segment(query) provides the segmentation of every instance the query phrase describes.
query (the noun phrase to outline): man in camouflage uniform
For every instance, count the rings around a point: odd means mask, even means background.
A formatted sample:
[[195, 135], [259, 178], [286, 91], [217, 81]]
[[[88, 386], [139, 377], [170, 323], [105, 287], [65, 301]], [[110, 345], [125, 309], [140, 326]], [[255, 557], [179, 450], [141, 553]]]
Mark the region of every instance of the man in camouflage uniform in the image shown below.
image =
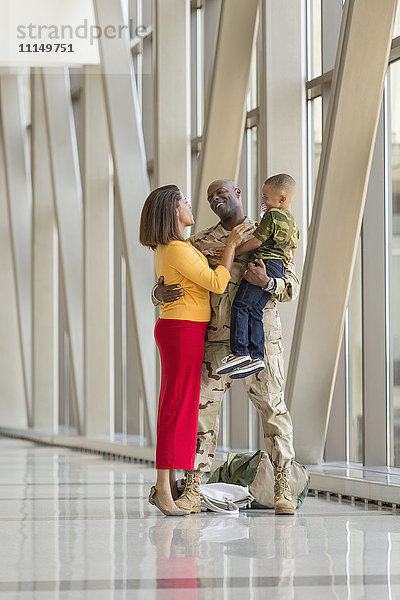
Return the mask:
[[[231, 279], [222, 295], [211, 293], [212, 314], [207, 333], [202, 370], [196, 455], [194, 471], [187, 473], [185, 492], [175, 503], [181, 507], [196, 513], [200, 511], [200, 500], [198, 490], [202, 473], [210, 470], [216, 447], [222, 398], [233, 382], [228, 375], [217, 375], [216, 370], [221, 363], [221, 359], [230, 353], [230, 316], [232, 303], [243, 275], [252, 284], [267, 287], [271, 294], [271, 298], [263, 310], [263, 318], [265, 338], [264, 351], [265, 370], [241, 380], [249, 397], [259, 413], [262, 423], [265, 445], [275, 472], [275, 510], [277, 514], [294, 514], [294, 507], [289, 487], [290, 469], [294, 455], [291, 417], [285, 404], [283, 388], [284, 382], [283, 351], [280, 319], [276, 303], [294, 300], [298, 296], [299, 282], [292, 263], [285, 269], [284, 278], [271, 281], [267, 274], [263, 262], [258, 259], [257, 264], [248, 263], [249, 253], [236, 257], [231, 273]], [[218, 180], [209, 185], [208, 192], [210, 207], [220, 219], [218, 224], [191, 236], [188, 241], [206, 256], [211, 267], [216, 267], [220, 261], [215, 255], [215, 250], [225, 245], [233, 227], [241, 223], [254, 223], [244, 215], [240, 190], [230, 180]], [[160, 281], [153, 289], [152, 298], [155, 305], [175, 300], [185, 292], [175, 286], [165, 286]]]

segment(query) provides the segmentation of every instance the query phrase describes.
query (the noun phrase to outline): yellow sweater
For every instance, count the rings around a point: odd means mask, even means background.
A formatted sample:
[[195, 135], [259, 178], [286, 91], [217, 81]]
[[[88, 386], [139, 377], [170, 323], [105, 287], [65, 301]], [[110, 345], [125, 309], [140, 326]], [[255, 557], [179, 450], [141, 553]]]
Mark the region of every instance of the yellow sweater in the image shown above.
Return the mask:
[[208, 322], [211, 318], [210, 291], [219, 294], [223, 293], [231, 277], [230, 272], [224, 266], [220, 265], [214, 270], [209, 267], [205, 256], [188, 242], [180, 241], [171, 241], [167, 246], [158, 246], [155, 255], [155, 265], [157, 277], [164, 276], [164, 285], [178, 284], [185, 289], [185, 294], [177, 300], [171, 303], [162, 303], [161, 308], [161, 318], [168, 319], [175, 319], [204, 322]]

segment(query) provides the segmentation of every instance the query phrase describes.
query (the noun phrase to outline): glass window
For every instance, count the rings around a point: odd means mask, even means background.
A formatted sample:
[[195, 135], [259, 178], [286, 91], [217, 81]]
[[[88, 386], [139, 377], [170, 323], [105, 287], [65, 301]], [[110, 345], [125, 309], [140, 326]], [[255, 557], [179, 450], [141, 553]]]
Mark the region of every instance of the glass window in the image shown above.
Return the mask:
[[314, 79], [322, 74], [322, 27], [321, 4], [321, 0], [307, 0], [307, 7], [307, 69], [308, 71], [307, 76], [309, 80]]
[[[260, 205], [259, 198], [260, 193], [259, 189], [258, 170], [258, 148], [259, 138], [257, 124], [246, 128], [245, 134], [246, 154], [246, 204], [245, 209], [246, 215], [250, 218], [259, 219], [259, 213], [258, 206]], [[258, 61], [259, 51], [259, 35], [255, 44], [253, 50], [250, 68], [250, 73], [247, 100], [247, 111], [249, 112], [255, 109], [259, 106], [259, 65]]]
[[203, 83], [204, 73], [204, 9], [199, 7], [196, 11], [196, 50], [195, 48], [196, 56], [196, 135], [201, 137], [203, 128], [204, 108], [204, 87]]
[[[192, 9], [191, 14], [191, 100], [192, 107], [191, 112], [191, 131], [192, 139], [201, 138], [203, 132], [204, 120], [205, 84], [204, 83], [205, 76], [204, 69], [204, 53], [205, 47], [204, 43], [205, 35], [205, 22], [204, 5], [203, 7]], [[198, 147], [192, 149], [192, 193], [194, 192], [199, 158], [199, 154]]]
[[[141, 50], [136, 54], [135, 61], [135, 68], [136, 80], [140, 112], [142, 112], [143, 100], [143, 55]], [[143, 22], [142, 0], [138, 0], [136, 7], [136, 23], [140, 26]]]
[[122, 0], [121, 5], [123, 20], [124, 24], [129, 24], [129, 1], [127, 0]]
[[390, 71], [391, 134], [390, 138], [391, 146], [391, 178], [392, 200], [392, 214], [391, 227], [392, 225], [390, 268], [390, 286], [391, 320], [390, 324], [392, 356], [393, 388], [393, 417], [392, 430], [394, 434], [394, 462], [396, 466], [400, 466], [400, 312], [398, 308], [400, 304], [400, 60], [391, 66]]
[[400, 36], [400, 3], [397, 8], [396, 18], [394, 27], [393, 36], [394, 37]]
[[320, 95], [308, 103], [308, 183], [308, 225], [311, 222], [312, 210], [318, 171], [322, 147], [322, 131], [323, 127], [322, 116], [322, 97]]
[[255, 108], [259, 105], [258, 98], [258, 52], [256, 46], [253, 50], [250, 69], [249, 87], [248, 91], [247, 102], [247, 111], [250, 111]]
[[259, 219], [259, 215], [255, 208], [260, 202], [258, 201], [259, 197], [258, 182], [257, 173], [258, 175], [258, 160], [257, 127], [253, 127], [246, 130], [246, 213], [249, 218], [254, 218], [257, 222]]
[[348, 417], [348, 423], [347, 432], [349, 437], [348, 442], [349, 455], [348, 459], [353, 462], [363, 462], [363, 371], [362, 348], [362, 265], [361, 238], [358, 246], [351, 288], [351, 293], [348, 308], [347, 320], [346, 359], [347, 385], [347, 395], [346, 402], [348, 405], [347, 413]]
[[71, 384], [71, 363], [70, 340], [69, 336], [64, 327], [66, 320], [64, 303], [60, 292], [59, 311], [60, 309], [59, 332], [60, 343], [59, 362], [59, 387], [58, 410], [58, 429], [59, 433], [74, 434], [78, 432], [75, 424], [75, 420], [73, 398], [74, 393]]

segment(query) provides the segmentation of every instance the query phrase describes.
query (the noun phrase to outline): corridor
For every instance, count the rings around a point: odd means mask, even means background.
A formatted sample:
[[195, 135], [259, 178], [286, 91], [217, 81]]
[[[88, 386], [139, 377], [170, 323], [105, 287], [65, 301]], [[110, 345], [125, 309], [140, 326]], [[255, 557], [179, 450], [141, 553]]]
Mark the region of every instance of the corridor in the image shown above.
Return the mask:
[[400, 514], [376, 507], [356, 505], [310, 496], [295, 517], [275, 517], [272, 511], [247, 511], [234, 518], [208, 513], [181, 518], [166, 518], [147, 502], [148, 489], [154, 478], [154, 471], [139, 464], [107, 460], [101, 456], [45, 446], [3, 437], [0, 441], [0, 503], [1, 534], [0, 557], [0, 600], [126, 599], [262, 599], [334, 599], [375, 598], [380, 600], [400, 598]]

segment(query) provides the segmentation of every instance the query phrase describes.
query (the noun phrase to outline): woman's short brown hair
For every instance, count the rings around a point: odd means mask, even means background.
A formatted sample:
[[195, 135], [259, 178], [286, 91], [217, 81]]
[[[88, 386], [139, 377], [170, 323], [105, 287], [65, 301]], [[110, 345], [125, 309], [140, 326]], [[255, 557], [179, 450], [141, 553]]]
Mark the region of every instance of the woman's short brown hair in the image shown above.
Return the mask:
[[144, 204], [141, 215], [139, 240], [141, 244], [154, 250], [160, 245], [166, 245], [172, 240], [179, 240], [184, 241], [179, 231], [177, 218], [175, 210], [178, 206], [181, 198], [181, 191], [175, 184], [168, 184], [151, 191]]

